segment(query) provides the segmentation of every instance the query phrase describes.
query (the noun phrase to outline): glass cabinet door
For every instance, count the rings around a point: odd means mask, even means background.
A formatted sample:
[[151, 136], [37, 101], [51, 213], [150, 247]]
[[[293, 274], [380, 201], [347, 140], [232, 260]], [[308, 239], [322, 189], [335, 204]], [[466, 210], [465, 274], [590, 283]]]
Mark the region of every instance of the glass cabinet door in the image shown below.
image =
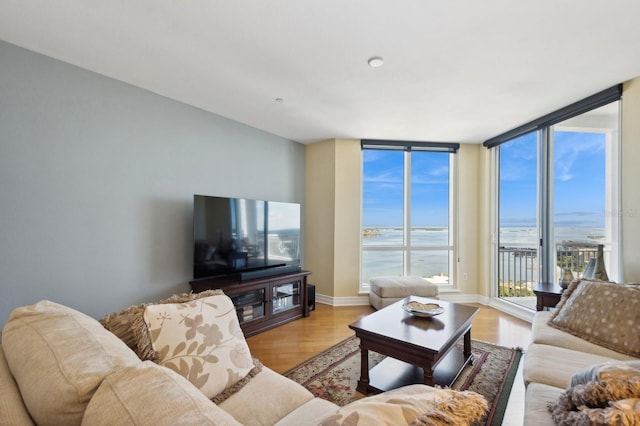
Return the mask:
[[281, 312], [300, 306], [302, 300], [301, 287], [301, 281], [297, 281], [293, 282], [273, 285], [272, 290], [272, 309], [274, 314]]
[[265, 301], [265, 288], [262, 288], [254, 290], [248, 292], [233, 296], [231, 298], [235, 307], [240, 323], [241, 323], [264, 317], [265, 313], [264, 303]]

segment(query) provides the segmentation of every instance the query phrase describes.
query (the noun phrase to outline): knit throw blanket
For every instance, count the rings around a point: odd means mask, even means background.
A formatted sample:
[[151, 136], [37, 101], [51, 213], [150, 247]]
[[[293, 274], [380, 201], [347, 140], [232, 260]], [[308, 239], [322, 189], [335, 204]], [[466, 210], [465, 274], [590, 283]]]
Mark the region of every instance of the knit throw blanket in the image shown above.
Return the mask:
[[598, 380], [573, 386], [564, 391], [557, 401], [548, 407], [556, 424], [561, 426], [612, 425], [628, 426], [640, 425], [640, 375], [628, 378], [620, 378], [605, 380]]

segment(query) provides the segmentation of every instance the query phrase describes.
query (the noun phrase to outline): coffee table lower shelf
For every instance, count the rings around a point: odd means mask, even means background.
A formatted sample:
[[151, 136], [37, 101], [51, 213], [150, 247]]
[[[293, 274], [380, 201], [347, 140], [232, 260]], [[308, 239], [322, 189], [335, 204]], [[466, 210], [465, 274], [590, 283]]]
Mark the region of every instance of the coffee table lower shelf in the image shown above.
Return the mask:
[[[364, 394], [378, 393], [412, 384], [424, 384], [424, 372], [423, 368], [401, 361], [391, 357], [387, 357], [369, 371], [369, 384], [358, 381], [357, 391]], [[433, 380], [435, 384], [443, 386], [450, 386], [453, 384], [467, 364], [473, 364], [474, 358], [472, 354], [465, 359], [463, 351], [456, 348], [454, 348], [439, 362], [434, 371]]]

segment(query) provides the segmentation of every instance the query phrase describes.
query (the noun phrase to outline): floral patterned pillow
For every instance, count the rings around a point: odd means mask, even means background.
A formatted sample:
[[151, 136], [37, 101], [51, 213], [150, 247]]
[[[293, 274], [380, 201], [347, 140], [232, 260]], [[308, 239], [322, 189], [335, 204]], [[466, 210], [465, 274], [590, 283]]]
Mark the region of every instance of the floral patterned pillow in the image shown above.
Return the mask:
[[[123, 310], [108, 315], [99, 321], [107, 329], [124, 341], [138, 356], [142, 360], [154, 360], [155, 353], [153, 351], [143, 318], [144, 309], [152, 303], [143, 303], [131, 306]], [[191, 293], [175, 294], [166, 299], [155, 302], [151, 304], [158, 304], [179, 303], [188, 302], [200, 298], [220, 294], [224, 294], [222, 290], [218, 289], [214, 289], [196, 293]]]
[[182, 303], [150, 305], [145, 307], [143, 316], [153, 349], [156, 353], [156, 362], [175, 371], [186, 378], [204, 393], [208, 398], [212, 398], [243, 379], [255, 366], [238, 321], [234, 305], [227, 295], [215, 295]]

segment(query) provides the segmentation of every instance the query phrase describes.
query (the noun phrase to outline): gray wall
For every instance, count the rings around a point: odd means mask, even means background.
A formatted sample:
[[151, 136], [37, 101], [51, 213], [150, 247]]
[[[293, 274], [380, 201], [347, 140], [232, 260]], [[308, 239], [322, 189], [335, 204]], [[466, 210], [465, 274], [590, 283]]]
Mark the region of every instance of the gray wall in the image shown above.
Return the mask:
[[303, 203], [304, 197], [304, 146], [126, 84], [52, 59], [0, 41], [0, 326], [4, 324], [12, 308], [46, 299], [69, 305], [97, 318], [135, 303], [154, 300], [189, 290], [188, 282], [192, 275], [192, 197], [194, 193]]

